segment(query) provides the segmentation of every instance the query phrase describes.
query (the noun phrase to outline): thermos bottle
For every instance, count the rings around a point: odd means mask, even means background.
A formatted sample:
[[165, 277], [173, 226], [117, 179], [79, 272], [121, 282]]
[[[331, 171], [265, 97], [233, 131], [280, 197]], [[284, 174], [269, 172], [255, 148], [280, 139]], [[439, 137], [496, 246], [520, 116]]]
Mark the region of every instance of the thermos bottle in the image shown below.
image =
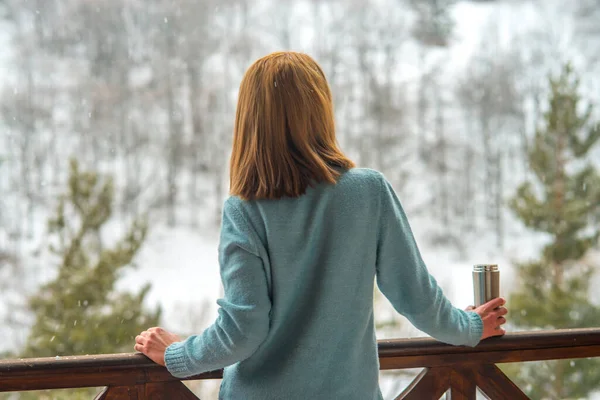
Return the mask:
[[473, 268], [474, 307], [477, 307], [491, 300], [500, 296], [500, 275], [497, 264], [477, 264]]

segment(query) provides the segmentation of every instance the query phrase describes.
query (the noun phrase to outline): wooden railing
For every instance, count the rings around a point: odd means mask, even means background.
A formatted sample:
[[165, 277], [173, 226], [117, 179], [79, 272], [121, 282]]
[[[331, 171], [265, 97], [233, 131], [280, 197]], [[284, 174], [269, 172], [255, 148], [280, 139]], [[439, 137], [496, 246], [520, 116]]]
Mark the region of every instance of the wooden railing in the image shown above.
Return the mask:
[[[489, 399], [527, 399], [527, 396], [494, 364], [498, 363], [600, 357], [600, 328], [511, 333], [499, 338], [487, 339], [474, 348], [449, 346], [428, 338], [389, 340], [379, 341], [379, 357], [382, 370], [389, 370], [421, 367], [425, 368], [396, 399], [439, 399], [448, 389], [452, 400], [475, 399], [477, 386]], [[0, 392], [15, 391], [106, 386], [96, 398], [109, 400], [156, 399], [198, 399], [179, 379], [171, 376], [164, 367], [159, 366], [140, 354], [101, 355], [7, 360], [0, 361]], [[186, 379], [221, 379], [221, 371], [216, 371], [192, 377]]]

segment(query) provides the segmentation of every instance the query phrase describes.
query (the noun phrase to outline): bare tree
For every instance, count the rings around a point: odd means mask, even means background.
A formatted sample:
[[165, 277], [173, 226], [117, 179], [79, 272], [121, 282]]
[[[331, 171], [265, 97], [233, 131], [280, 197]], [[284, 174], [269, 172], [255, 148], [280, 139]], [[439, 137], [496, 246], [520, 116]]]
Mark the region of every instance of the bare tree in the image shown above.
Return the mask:
[[[478, 155], [477, 169], [483, 172], [478, 178], [481, 190], [465, 201], [477, 201], [485, 214], [486, 220], [493, 223], [497, 246], [502, 249], [504, 243], [505, 231], [503, 211], [505, 207], [504, 197], [505, 193], [505, 162], [511, 149], [519, 146], [523, 128], [522, 99], [517, 89], [517, 66], [511, 54], [503, 53], [499, 46], [494, 26], [492, 27], [480, 49], [473, 57], [462, 78], [458, 80], [456, 95], [460, 103], [471, 111], [466, 115], [475, 120], [481, 141], [481, 150]], [[467, 178], [472, 179], [474, 175], [468, 174]]]
[[[215, 130], [211, 129], [211, 125], [217, 126], [213, 121], [222, 121], [222, 108], [215, 109], [210, 81], [207, 77], [207, 61], [216, 54], [223, 42], [224, 35], [220, 29], [216, 21], [231, 11], [231, 4], [226, 2], [218, 2], [214, 0], [187, 1], [179, 20], [185, 39], [181, 45], [182, 55], [187, 81], [188, 104], [186, 108], [189, 115], [187, 119], [190, 124], [191, 132], [191, 138], [188, 143], [190, 180], [189, 182], [190, 220], [195, 226], [198, 222], [198, 216], [202, 207], [207, 205], [202, 203], [201, 188], [199, 180], [204, 177], [214, 165], [213, 161], [222, 165], [224, 159], [213, 160], [213, 154], [221, 153], [221, 149], [212, 146], [212, 140], [215, 134]], [[218, 185], [222, 184], [223, 177], [219, 176], [216, 180]], [[218, 87], [226, 94], [227, 86]], [[221, 11], [214, 11], [220, 3]], [[226, 68], [222, 72], [225, 76], [228, 72]], [[197, 20], [200, 15], [202, 20]]]
[[411, 132], [407, 122], [407, 104], [405, 83], [399, 79], [401, 72], [399, 55], [403, 44], [407, 41], [408, 31], [405, 22], [399, 13], [372, 7], [367, 7], [361, 2], [349, 3], [347, 14], [353, 17], [348, 23], [346, 35], [351, 40], [349, 44], [352, 57], [345, 58], [344, 62], [356, 66], [356, 71], [348, 71], [344, 78], [347, 82], [346, 86], [337, 87], [342, 92], [337, 95], [346, 100], [338, 108], [338, 115], [343, 115], [346, 128], [345, 133], [349, 149], [356, 154], [358, 164], [382, 170], [399, 191], [403, 190], [407, 181], [406, 163], [410, 161], [410, 152]]
[[418, 84], [417, 107], [417, 132], [419, 155], [426, 162], [430, 153], [427, 149], [426, 139], [427, 135], [427, 113], [430, 102], [426, 95], [428, 88], [428, 60], [432, 50], [446, 48], [450, 42], [455, 23], [451, 15], [451, 8], [456, 0], [409, 0], [409, 4], [414, 14], [412, 33], [413, 37], [419, 46], [418, 51], [419, 65], [421, 72]]
[[[4, 121], [7, 130], [12, 170], [19, 173], [12, 175], [14, 191], [22, 196], [22, 201], [15, 203], [17, 213], [22, 213], [17, 224], [15, 234], [20, 237], [23, 232], [28, 237], [33, 237], [34, 225], [34, 211], [40, 200], [39, 192], [44, 190], [45, 182], [45, 173], [44, 164], [49, 155], [44, 143], [53, 138], [48, 135], [52, 125], [50, 101], [53, 97], [52, 87], [45, 84], [44, 74], [50, 73], [51, 69], [45, 59], [45, 54], [40, 54], [36, 51], [39, 43], [43, 38], [45, 27], [42, 20], [36, 17], [36, 7], [41, 5], [38, 0], [24, 7], [12, 2], [7, 2], [10, 20], [16, 31], [13, 41], [16, 50], [14, 61], [17, 68], [16, 80], [11, 87], [5, 89], [0, 102], [0, 115]], [[26, 221], [25, 226], [20, 226], [21, 221]]]
[[579, 44], [582, 50], [586, 55], [591, 65], [597, 65], [600, 61], [600, 56], [598, 52], [600, 48], [600, 26], [598, 22], [600, 19], [600, 0], [580, 0], [574, 4], [574, 17], [576, 21], [576, 33], [578, 34]]

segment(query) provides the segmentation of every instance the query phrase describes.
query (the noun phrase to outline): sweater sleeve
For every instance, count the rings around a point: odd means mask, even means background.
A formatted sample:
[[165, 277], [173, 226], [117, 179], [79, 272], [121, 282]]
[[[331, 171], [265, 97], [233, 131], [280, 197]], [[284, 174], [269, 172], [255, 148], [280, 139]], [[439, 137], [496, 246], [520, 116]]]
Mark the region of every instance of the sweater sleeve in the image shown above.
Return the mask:
[[252, 355], [268, 335], [269, 323], [269, 316], [271, 305], [263, 263], [258, 252], [254, 232], [250, 230], [245, 218], [231, 201], [227, 201], [224, 206], [219, 247], [219, 258], [221, 278], [224, 286], [224, 298], [217, 301], [219, 308], [217, 321], [201, 334], [188, 337], [185, 341], [174, 343], [167, 348], [165, 354], [166, 367], [173, 376], [181, 378], [223, 368], [245, 359]]
[[390, 184], [385, 178], [381, 176], [382, 182], [380, 204], [379, 231], [377, 255], [377, 283], [379, 288], [397, 311], [406, 317], [414, 326], [438, 340], [449, 344], [475, 346], [480, 341], [483, 327], [482, 321], [478, 314], [461, 310], [452, 306], [433, 276], [429, 273], [422, 259], [407, 218], [399, 200]]

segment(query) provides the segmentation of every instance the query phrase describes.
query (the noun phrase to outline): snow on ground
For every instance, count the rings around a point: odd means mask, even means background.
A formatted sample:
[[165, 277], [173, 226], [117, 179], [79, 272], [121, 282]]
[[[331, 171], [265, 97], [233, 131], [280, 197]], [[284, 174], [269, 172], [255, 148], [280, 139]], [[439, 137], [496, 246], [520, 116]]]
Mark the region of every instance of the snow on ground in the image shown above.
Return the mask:
[[[211, 316], [216, 316], [216, 300], [222, 293], [222, 286], [219, 273], [217, 254], [218, 234], [215, 229], [200, 234], [196, 231], [181, 228], [169, 229], [164, 228], [151, 232], [145, 245], [136, 259], [137, 268], [127, 272], [119, 282], [118, 287], [123, 290], [137, 290], [147, 283], [151, 283], [152, 287], [148, 295], [148, 305], [153, 306], [160, 305], [163, 309], [163, 325], [178, 332], [189, 328], [181, 311], [201, 314], [202, 308], [207, 307]], [[190, 315], [190, 320], [198, 316]]]

